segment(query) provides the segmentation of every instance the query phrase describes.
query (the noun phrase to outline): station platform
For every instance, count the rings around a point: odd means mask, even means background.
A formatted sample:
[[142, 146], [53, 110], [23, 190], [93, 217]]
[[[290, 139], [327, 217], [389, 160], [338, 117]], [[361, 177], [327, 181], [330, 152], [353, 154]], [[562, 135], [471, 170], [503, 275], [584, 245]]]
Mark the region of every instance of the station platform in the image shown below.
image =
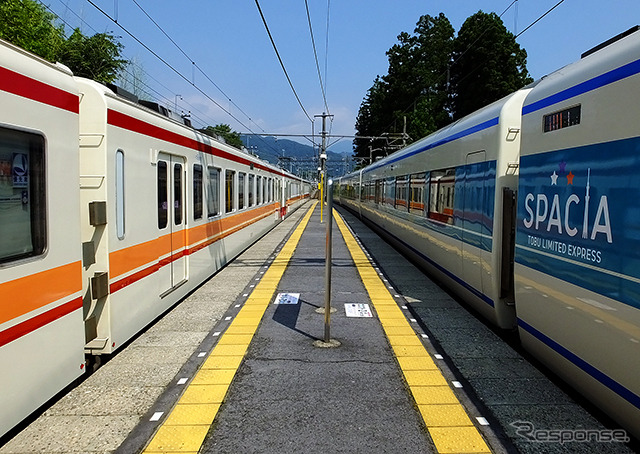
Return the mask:
[[499, 453], [634, 452], [633, 447], [618, 443], [553, 442], [534, 437], [544, 431], [610, 430], [559, 386], [353, 216], [339, 207], [335, 210], [332, 245], [331, 343], [324, 343], [325, 264], [326, 224], [320, 222], [320, 204], [311, 200], [196, 291], [1, 447], [0, 453], [170, 453]]

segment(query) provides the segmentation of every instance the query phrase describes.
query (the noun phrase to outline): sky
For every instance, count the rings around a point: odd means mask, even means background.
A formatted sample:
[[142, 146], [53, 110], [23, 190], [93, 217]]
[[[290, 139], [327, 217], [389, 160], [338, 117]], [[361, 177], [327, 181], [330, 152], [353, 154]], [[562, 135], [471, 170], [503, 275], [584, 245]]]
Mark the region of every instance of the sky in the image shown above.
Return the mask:
[[[376, 77], [388, 73], [387, 52], [395, 43], [400, 32], [412, 33], [420, 16], [444, 13], [457, 32], [466, 18], [480, 11], [500, 13], [508, 30], [517, 35], [561, 0], [399, 0], [307, 0], [318, 61], [316, 66], [305, 0], [257, 0], [299, 102], [282, 69], [268, 35], [255, 0], [45, 0], [45, 4], [69, 27], [78, 27], [87, 35], [110, 31], [124, 46], [124, 58], [134, 61], [141, 70], [135, 70], [156, 100], [180, 112], [190, 112], [195, 127], [225, 123], [240, 133], [286, 134], [295, 140], [310, 144], [309, 138], [299, 137], [322, 131], [322, 121], [318, 116], [326, 112], [334, 116], [326, 125], [332, 135], [354, 136], [356, 117], [361, 103]], [[517, 42], [528, 52], [527, 69], [536, 80], [578, 59], [583, 52], [640, 23], [640, 0], [564, 0], [551, 12], [517, 38]], [[351, 149], [351, 139], [330, 138], [331, 150], [344, 151]], [[318, 72], [325, 86], [326, 106]]]

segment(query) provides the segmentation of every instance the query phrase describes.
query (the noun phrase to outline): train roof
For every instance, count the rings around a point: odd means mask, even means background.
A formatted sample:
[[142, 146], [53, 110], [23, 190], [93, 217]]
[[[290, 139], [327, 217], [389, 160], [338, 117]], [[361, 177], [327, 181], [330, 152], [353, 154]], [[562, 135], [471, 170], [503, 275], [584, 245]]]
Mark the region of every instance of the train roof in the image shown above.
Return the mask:
[[582, 54], [582, 58], [540, 79], [526, 99], [522, 112], [523, 116], [568, 100], [608, 84], [613, 83], [640, 72], [640, 27], [635, 27], [621, 34]]
[[430, 150], [491, 127], [497, 125], [501, 111], [505, 104], [521, 90], [510, 94], [503, 98], [476, 111], [416, 142], [362, 169], [362, 172], [369, 172], [383, 166], [388, 165], [414, 155]]

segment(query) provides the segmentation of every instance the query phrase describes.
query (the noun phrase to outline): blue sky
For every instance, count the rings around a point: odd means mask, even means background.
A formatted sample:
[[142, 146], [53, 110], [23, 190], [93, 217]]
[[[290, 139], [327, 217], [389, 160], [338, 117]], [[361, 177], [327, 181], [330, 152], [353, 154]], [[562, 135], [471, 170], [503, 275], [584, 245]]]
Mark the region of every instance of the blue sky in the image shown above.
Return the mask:
[[[179, 72], [184, 79], [162, 63], [87, 0], [47, 0], [46, 5], [72, 27], [80, 27], [85, 34], [108, 31], [121, 37], [126, 58], [135, 60], [147, 73], [141, 77], [167, 105], [176, 104], [179, 111], [191, 111], [195, 126], [224, 123], [241, 132], [289, 134], [311, 134], [312, 125], [307, 116], [313, 117], [325, 111], [310, 35], [304, 0], [261, 0], [260, 6], [295, 89], [307, 114], [302, 110], [288, 84], [271, 44], [254, 0], [199, 0], [172, 2], [157, 0], [90, 0]], [[430, 0], [308, 0], [321, 73], [326, 82], [327, 105], [334, 119], [331, 129], [332, 134], [354, 135], [355, 120], [360, 104], [377, 75], [386, 75], [388, 64], [385, 53], [397, 40], [397, 35], [404, 31], [412, 33], [420, 15], [445, 13], [457, 32], [466, 18], [480, 10], [501, 14], [513, 0]], [[640, 22], [640, 0], [565, 0], [552, 12], [518, 38], [518, 43], [528, 51], [528, 71], [536, 79], [580, 58], [581, 53]], [[518, 34], [560, 0], [519, 0], [501, 17], [509, 30]], [[188, 58], [148, 19], [143, 10], [177, 43]], [[351, 140], [342, 140], [335, 148], [349, 148]], [[237, 121], [207, 98], [212, 98], [242, 123]], [[314, 131], [319, 132], [322, 126], [317, 119]], [[328, 49], [327, 44], [327, 9], [329, 13]], [[208, 79], [212, 80], [226, 95], [222, 94]], [[193, 83], [208, 96], [194, 88]]]

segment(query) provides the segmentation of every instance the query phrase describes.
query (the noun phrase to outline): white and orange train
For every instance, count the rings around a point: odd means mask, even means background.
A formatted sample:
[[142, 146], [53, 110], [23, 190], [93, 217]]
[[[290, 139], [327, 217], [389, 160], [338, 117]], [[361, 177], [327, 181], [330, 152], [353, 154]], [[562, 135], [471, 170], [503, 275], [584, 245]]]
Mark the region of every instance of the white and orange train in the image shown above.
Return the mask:
[[111, 354], [276, 224], [309, 196], [310, 184], [270, 164], [202, 134], [184, 124], [120, 96], [99, 83], [76, 77], [61, 65], [52, 65], [14, 46], [0, 42], [0, 437], [86, 371], [86, 355]]

